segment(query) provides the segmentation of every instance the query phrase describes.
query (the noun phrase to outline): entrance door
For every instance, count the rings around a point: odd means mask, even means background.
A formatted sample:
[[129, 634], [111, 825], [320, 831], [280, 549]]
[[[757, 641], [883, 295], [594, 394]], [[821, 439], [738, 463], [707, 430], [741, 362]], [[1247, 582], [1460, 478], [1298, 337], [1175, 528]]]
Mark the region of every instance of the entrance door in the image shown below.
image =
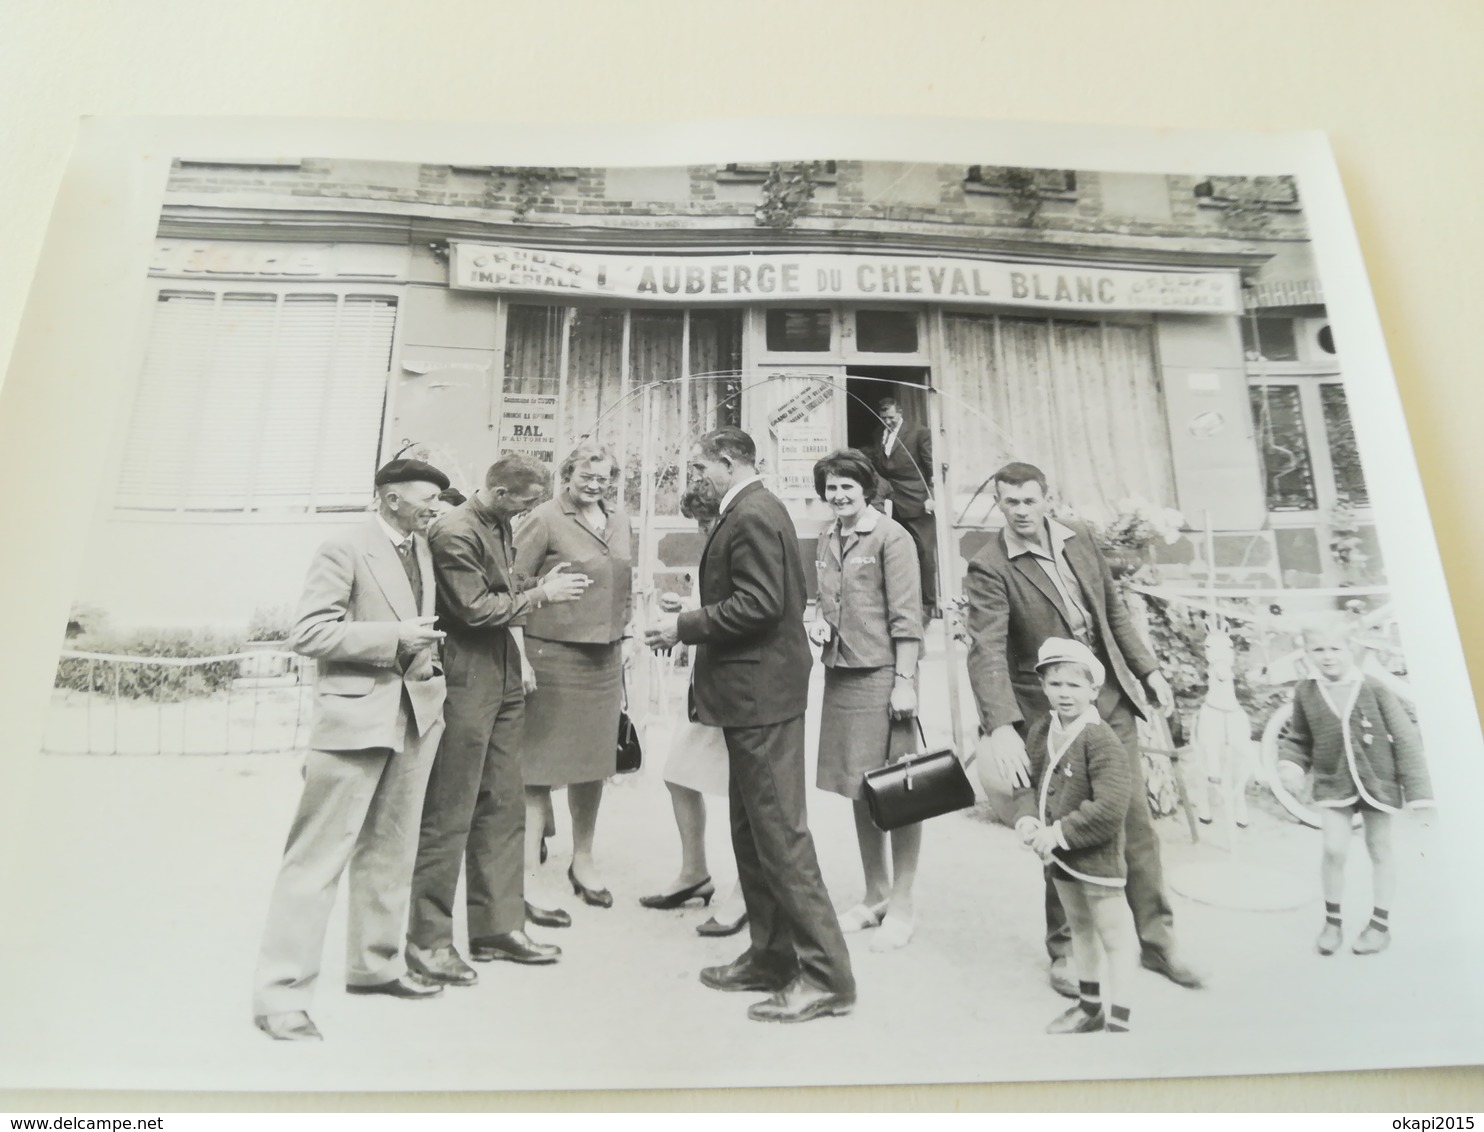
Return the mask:
[[864, 451], [880, 442], [882, 427], [878, 413], [879, 402], [886, 397], [895, 398], [906, 420], [914, 424], [927, 425], [927, 367], [850, 365], [846, 369], [845, 439], [848, 446]]

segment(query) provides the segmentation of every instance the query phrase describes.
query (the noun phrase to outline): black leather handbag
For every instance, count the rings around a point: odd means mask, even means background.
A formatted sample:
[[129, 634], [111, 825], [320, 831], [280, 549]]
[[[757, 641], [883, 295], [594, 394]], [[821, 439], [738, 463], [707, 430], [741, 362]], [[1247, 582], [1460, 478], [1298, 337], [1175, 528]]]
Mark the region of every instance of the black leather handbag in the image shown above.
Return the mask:
[[[975, 794], [962, 764], [951, 746], [921, 752], [864, 774], [863, 791], [871, 818], [878, 829], [889, 831], [969, 807], [975, 803]], [[917, 733], [923, 746], [927, 743], [918, 719]]]
[[627, 692], [626, 681], [621, 684], [623, 691], [623, 703], [618, 722], [616, 752], [616, 772], [620, 774], [634, 773], [642, 768], [642, 746], [638, 732], [627, 712]]

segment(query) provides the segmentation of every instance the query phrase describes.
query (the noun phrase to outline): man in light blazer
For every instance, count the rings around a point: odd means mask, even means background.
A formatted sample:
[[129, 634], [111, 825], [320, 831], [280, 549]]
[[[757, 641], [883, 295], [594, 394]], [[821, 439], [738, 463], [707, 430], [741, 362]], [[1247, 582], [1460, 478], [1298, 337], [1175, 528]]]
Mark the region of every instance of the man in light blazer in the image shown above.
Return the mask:
[[937, 592], [937, 535], [932, 492], [934, 472], [931, 431], [927, 427], [907, 422], [895, 398], [885, 397], [877, 403], [878, 416], [882, 424], [881, 438], [867, 453], [878, 474], [878, 483], [871, 502], [908, 530], [916, 546], [921, 575], [922, 608], [926, 620], [939, 616]]
[[857, 999], [848, 950], [820, 872], [805, 810], [805, 714], [812, 657], [804, 627], [805, 585], [797, 535], [784, 504], [760, 483], [753, 439], [737, 428], [721, 428], [705, 435], [690, 454], [691, 474], [708, 480], [721, 497], [721, 513], [703, 550], [699, 581], [701, 609], [660, 616], [645, 636], [650, 647], [667, 650], [678, 643], [697, 644], [692, 692], [692, 718], [723, 729], [729, 757], [732, 840], [751, 933], [751, 947], [730, 965], [702, 969], [701, 982], [721, 991], [774, 991], [771, 998], [748, 1009], [753, 1020], [791, 1022], [849, 1013]]
[[312, 728], [303, 788], [271, 899], [258, 959], [253, 1004], [256, 1025], [275, 1040], [317, 1040], [322, 1036], [307, 1013], [321, 967], [324, 940], [340, 877], [350, 867], [346, 989], [350, 993], [421, 999], [442, 991], [406, 971], [402, 945], [424, 788], [441, 733], [445, 683], [435, 645], [442, 635], [433, 628], [435, 593], [432, 559], [424, 536], [439, 492], [450, 485], [442, 472], [420, 461], [398, 459], [376, 474], [377, 513], [324, 543], [313, 558], [288, 644], [294, 651], [318, 660]]
[[[1023, 736], [1030, 723], [1050, 710], [1035, 669], [1040, 646], [1051, 637], [1075, 639], [1090, 648], [1108, 673], [1096, 704], [1100, 714], [1122, 741], [1129, 759], [1134, 791], [1125, 824], [1128, 899], [1141, 943], [1143, 965], [1186, 987], [1202, 986], [1202, 978], [1177, 956], [1171, 907], [1164, 886], [1159, 844], [1148, 805], [1135, 719], [1146, 717], [1145, 689], [1165, 715], [1173, 708], [1173, 695], [1154, 658], [1137, 633], [1089, 527], [1049, 517], [1046, 476], [1032, 464], [1012, 463], [995, 473], [996, 498], [1006, 524], [969, 562], [964, 583], [969, 637], [968, 670], [982, 725], [977, 761], [987, 790], [1030, 784]], [[1048, 879], [1046, 890], [1047, 948], [1052, 959], [1051, 984], [1059, 993], [1076, 998], [1078, 985], [1069, 972], [1070, 932], [1054, 888]]]

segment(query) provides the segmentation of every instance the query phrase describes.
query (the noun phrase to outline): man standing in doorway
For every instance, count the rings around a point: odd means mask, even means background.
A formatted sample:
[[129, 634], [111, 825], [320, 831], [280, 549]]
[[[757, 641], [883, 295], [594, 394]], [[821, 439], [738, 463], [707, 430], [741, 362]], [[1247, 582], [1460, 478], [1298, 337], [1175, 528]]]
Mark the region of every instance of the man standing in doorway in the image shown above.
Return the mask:
[[439, 625], [447, 634], [445, 649], [449, 692], [445, 713], [447, 731], [429, 776], [418, 847], [406, 948], [408, 967], [430, 982], [460, 986], [474, 985], [478, 975], [459, 955], [453, 944], [453, 904], [461, 869], [467, 862], [466, 889], [470, 957], [476, 961], [506, 960], [526, 964], [556, 963], [561, 948], [532, 941], [526, 933], [523, 850], [525, 805], [519, 753], [524, 724], [524, 691], [520, 650], [512, 628], [525, 613], [546, 603], [577, 600], [588, 586], [586, 575], [564, 573], [562, 563], [535, 586], [514, 575], [511, 520], [539, 503], [549, 493], [551, 474], [544, 464], [519, 454], [497, 459], [474, 497], [439, 519], [430, 536], [438, 593]]
[[[1006, 525], [969, 563], [964, 584], [969, 635], [968, 670], [981, 721], [978, 764], [986, 789], [1003, 791], [1014, 785], [1029, 785], [1024, 729], [1050, 709], [1035, 669], [1040, 646], [1049, 637], [1071, 637], [1090, 648], [1109, 674], [1096, 703], [1099, 712], [1125, 745], [1135, 789], [1125, 820], [1126, 894], [1140, 939], [1142, 964], [1185, 987], [1201, 987], [1203, 979], [1178, 957], [1174, 936], [1173, 915], [1163, 882], [1159, 840], [1150, 816], [1135, 719], [1146, 715], [1145, 690], [1165, 715], [1173, 709], [1173, 692], [1138, 634], [1088, 526], [1049, 517], [1046, 476], [1032, 464], [1010, 463], [994, 474], [996, 497]], [[1060, 994], [1077, 998], [1079, 988], [1069, 969], [1070, 932], [1051, 880], [1046, 883], [1047, 948], [1052, 960], [1051, 984]]]
[[287, 646], [317, 660], [313, 722], [303, 788], [271, 898], [257, 966], [254, 996], [255, 1025], [276, 1040], [313, 1041], [322, 1037], [307, 1011], [321, 967], [324, 939], [342, 873], [349, 869], [347, 992], [415, 999], [432, 997], [442, 991], [405, 970], [402, 945], [424, 788], [442, 729], [445, 682], [437, 658], [431, 557], [424, 537], [439, 493], [450, 481], [438, 470], [415, 460], [393, 460], [375, 475], [377, 513], [325, 542], [314, 555]]
[[925, 618], [941, 616], [937, 599], [937, 560], [935, 506], [932, 494], [934, 477], [931, 431], [927, 427], [907, 423], [897, 401], [888, 396], [880, 400], [877, 407], [883, 429], [880, 441], [869, 453], [879, 477], [873, 503], [906, 528], [916, 544], [921, 573], [922, 603]]
[[692, 717], [704, 724], [723, 727], [729, 757], [732, 840], [751, 933], [751, 947], [731, 964], [702, 969], [701, 982], [720, 991], [774, 991], [771, 998], [748, 1009], [750, 1019], [793, 1023], [850, 1012], [857, 997], [847, 947], [820, 872], [805, 809], [805, 714], [812, 657], [804, 627], [805, 584], [796, 531], [783, 503], [764, 488], [757, 473], [755, 444], [749, 434], [730, 426], [706, 434], [690, 453], [691, 475], [707, 480], [721, 497], [721, 513], [705, 544], [700, 565], [700, 609], [661, 616], [646, 633], [646, 644], [661, 650], [683, 643], [697, 645], [692, 691]]

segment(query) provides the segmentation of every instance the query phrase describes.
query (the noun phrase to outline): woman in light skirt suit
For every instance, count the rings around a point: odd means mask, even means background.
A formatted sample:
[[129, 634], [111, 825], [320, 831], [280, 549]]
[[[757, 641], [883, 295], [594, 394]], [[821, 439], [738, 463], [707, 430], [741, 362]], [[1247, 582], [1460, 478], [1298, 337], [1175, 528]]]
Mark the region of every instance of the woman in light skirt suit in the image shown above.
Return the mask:
[[616, 772], [616, 740], [622, 693], [621, 644], [630, 616], [632, 573], [631, 531], [627, 516], [607, 500], [618, 463], [606, 448], [584, 441], [559, 465], [560, 486], [552, 499], [534, 509], [515, 533], [515, 571], [530, 577], [543, 577], [560, 563], [591, 578], [591, 585], [578, 601], [543, 606], [527, 615], [524, 630], [525, 656], [536, 686], [526, 699], [522, 769], [527, 793], [526, 862], [528, 877], [538, 877], [551, 789], [566, 786], [572, 821], [573, 854], [566, 876], [575, 894], [591, 905], [610, 908], [613, 900], [594, 862], [593, 845], [604, 780]]
[[851, 799], [865, 880], [864, 900], [839, 915], [845, 932], [876, 928], [871, 949], [881, 951], [905, 946], [914, 931], [913, 891], [922, 827], [916, 824], [885, 834], [873, 824], [862, 791], [863, 775], [916, 748], [911, 721], [917, 710], [916, 678], [923, 631], [919, 564], [915, 545], [907, 529], [868, 505], [878, 479], [869, 458], [850, 448], [823, 457], [814, 467], [816, 492], [831, 507], [836, 519], [818, 539], [819, 603], [808, 634], [821, 649], [825, 672], [816, 785]]

